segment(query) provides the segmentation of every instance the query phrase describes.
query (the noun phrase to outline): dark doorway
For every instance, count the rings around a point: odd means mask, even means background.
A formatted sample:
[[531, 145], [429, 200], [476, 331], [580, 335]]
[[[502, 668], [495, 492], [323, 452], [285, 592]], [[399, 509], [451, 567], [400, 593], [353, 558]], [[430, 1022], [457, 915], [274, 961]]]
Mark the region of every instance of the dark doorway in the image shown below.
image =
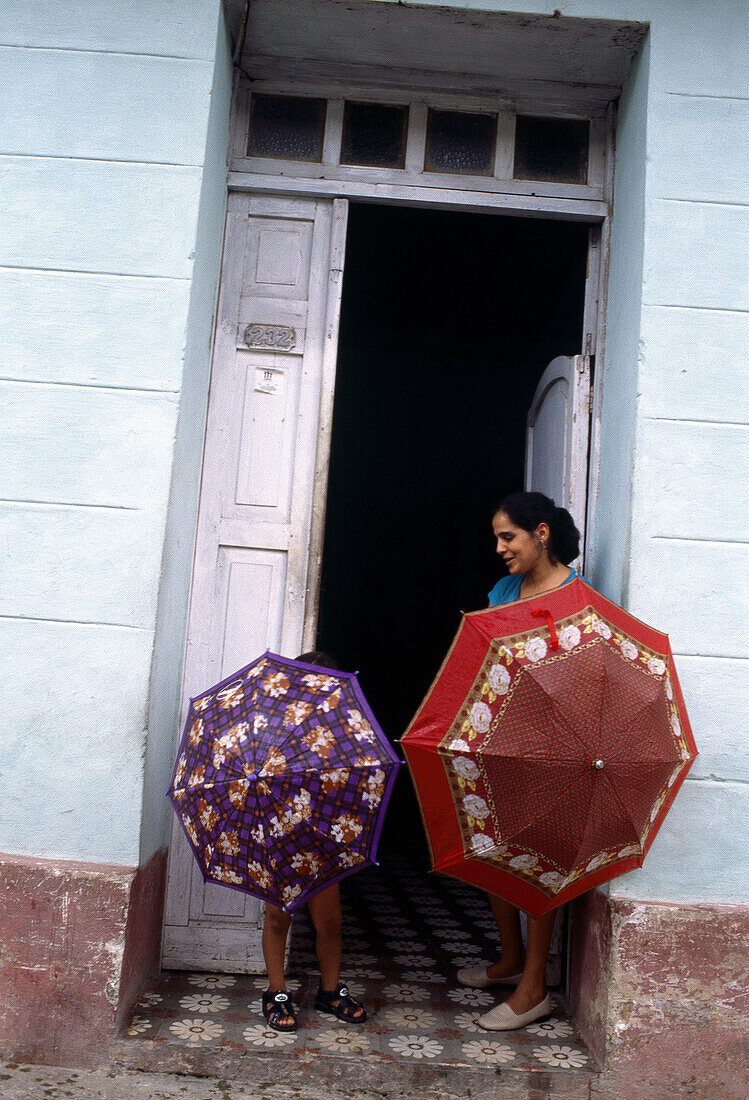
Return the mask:
[[[522, 488], [526, 415], [541, 373], [553, 357], [581, 353], [588, 228], [580, 223], [352, 204], [347, 242], [320, 606], [318, 646], [336, 655], [343, 667], [357, 670], [375, 714], [393, 741], [401, 736], [442, 661], [463, 610], [486, 606], [488, 590], [503, 572], [490, 535], [491, 507], [507, 493]], [[382, 845], [421, 846], [425, 843], [409, 778], [403, 768], [390, 811]]]

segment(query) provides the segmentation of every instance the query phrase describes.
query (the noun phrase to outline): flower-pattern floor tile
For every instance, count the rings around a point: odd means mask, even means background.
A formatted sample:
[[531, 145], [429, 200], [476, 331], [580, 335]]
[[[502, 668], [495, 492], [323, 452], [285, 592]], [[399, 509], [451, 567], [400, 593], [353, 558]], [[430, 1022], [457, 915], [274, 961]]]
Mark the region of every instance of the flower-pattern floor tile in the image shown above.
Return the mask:
[[365, 1025], [348, 1025], [312, 1008], [318, 978], [312, 926], [306, 908], [294, 917], [288, 983], [299, 1011], [299, 1031], [287, 1035], [268, 1028], [259, 1009], [264, 976], [164, 972], [158, 985], [140, 999], [126, 1036], [133, 1044], [145, 1040], [187, 1050], [329, 1056], [426, 1066], [547, 1071], [594, 1069], [587, 1051], [576, 1035], [560, 997], [555, 995], [552, 1017], [517, 1032], [486, 1033], [476, 1025], [475, 1018], [509, 993], [501, 989], [469, 990], [454, 982], [457, 967], [497, 958], [497, 934], [487, 902], [481, 893], [454, 880], [419, 872], [405, 857], [388, 857], [381, 866], [350, 877], [341, 886], [344, 915], [342, 978], [369, 1011]]

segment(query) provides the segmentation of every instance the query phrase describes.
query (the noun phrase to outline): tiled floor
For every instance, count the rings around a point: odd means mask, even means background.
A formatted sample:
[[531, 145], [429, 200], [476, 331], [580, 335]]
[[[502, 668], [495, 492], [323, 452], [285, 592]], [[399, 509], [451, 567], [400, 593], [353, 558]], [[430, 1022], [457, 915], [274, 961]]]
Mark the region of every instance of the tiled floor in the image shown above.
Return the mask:
[[509, 994], [507, 989], [484, 991], [461, 988], [453, 979], [457, 968], [498, 957], [498, 934], [484, 895], [456, 881], [419, 871], [405, 860], [389, 860], [386, 868], [368, 870], [350, 877], [341, 885], [344, 914], [344, 957], [342, 977], [369, 1011], [367, 1024], [353, 1027], [316, 1011], [311, 1007], [318, 980], [311, 925], [305, 908], [294, 920], [289, 984], [300, 1011], [298, 1032], [285, 1035], [267, 1028], [260, 1011], [260, 996], [267, 983], [264, 977], [165, 972], [159, 985], [141, 1000], [128, 1033], [131, 1039], [224, 1053], [263, 1052], [346, 1056], [423, 1065], [560, 1071], [590, 1067], [589, 1057], [558, 1002], [552, 1018], [514, 1033], [486, 1033], [474, 1023], [475, 1016]]

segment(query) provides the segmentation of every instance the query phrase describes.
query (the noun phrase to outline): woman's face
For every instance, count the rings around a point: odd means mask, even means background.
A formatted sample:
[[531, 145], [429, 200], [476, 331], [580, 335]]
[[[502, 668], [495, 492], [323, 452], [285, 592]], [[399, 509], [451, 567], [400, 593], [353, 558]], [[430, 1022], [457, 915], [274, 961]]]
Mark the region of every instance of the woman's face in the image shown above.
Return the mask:
[[496, 551], [502, 558], [511, 574], [526, 574], [538, 563], [544, 552], [538, 532], [531, 533], [515, 525], [504, 512], [500, 511], [495, 514], [492, 524], [494, 535], [496, 539]]

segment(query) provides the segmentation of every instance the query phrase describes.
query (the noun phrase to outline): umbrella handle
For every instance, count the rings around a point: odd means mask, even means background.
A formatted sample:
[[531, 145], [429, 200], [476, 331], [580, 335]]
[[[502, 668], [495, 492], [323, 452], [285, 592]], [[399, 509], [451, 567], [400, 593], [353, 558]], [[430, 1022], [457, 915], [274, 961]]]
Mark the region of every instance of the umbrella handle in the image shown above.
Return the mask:
[[553, 617], [549, 609], [546, 608], [542, 609], [535, 609], [530, 613], [535, 617], [544, 617], [549, 631], [552, 650], [557, 650], [559, 647], [558, 637]]

